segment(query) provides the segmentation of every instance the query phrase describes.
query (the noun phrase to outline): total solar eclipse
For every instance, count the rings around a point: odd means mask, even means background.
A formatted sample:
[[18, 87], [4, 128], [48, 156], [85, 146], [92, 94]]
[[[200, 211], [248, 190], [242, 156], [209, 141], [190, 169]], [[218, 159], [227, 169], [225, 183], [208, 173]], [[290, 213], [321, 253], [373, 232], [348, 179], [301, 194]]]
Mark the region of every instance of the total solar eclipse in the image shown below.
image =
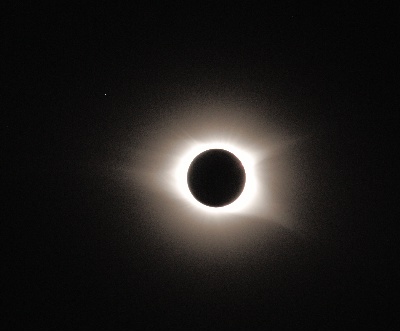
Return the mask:
[[246, 175], [245, 170], [240, 160], [232, 153], [223, 149], [210, 149], [201, 153], [194, 158], [189, 167], [187, 174], [187, 182], [190, 192], [196, 200], [205, 205], [211, 207], [222, 207], [230, 204], [236, 200], [242, 193], [246, 182]]

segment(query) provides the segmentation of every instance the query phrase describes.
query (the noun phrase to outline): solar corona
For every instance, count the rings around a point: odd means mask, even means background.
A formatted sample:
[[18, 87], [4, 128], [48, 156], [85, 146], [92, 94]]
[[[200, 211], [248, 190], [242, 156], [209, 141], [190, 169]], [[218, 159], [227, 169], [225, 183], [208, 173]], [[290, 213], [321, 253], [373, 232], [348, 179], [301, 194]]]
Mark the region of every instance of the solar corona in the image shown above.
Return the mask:
[[195, 144], [184, 153], [180, 159], [175, 172], [176, 188], [180, 195], [194, 207], [208, 213], [227, 213], [244, 211], [250, 204], [254, 200], [257, 190], [255, 171], [255, 160], [250, 154], [235, 145], [222, 142], [212, 142], [203, 144]]

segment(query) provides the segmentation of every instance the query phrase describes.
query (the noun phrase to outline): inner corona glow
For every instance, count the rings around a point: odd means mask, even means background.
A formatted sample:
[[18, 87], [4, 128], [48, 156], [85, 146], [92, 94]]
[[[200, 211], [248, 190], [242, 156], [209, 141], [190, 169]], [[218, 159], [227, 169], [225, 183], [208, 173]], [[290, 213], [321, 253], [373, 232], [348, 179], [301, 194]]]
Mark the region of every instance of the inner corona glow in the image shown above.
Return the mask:
[[[189, 202], [192, 206], [209, 213], [229, 213], [246, 211], [254, 200], [257, 192], [257, 186], [255, 172], [255, 161], [253, 157], [242, 149], [236, 146], [227, 143], [219, 142], [213, 142], [211, 143], [196, 144], [187, 150], [179, 161], [176, 169], [175, 176], [176, 188], [183, 199]], [[222, 207], [212, 207], [204, 205], [194, 198], [188, 187], [187, 178], [187, 173], [190, 165], [194, 158], [201, 153], [210, 149], [223, 149], [232, 153], [240, 160], [244, 168], [246, 175], [246, 180], [244, 189], [240, 196], [230, 204]]]

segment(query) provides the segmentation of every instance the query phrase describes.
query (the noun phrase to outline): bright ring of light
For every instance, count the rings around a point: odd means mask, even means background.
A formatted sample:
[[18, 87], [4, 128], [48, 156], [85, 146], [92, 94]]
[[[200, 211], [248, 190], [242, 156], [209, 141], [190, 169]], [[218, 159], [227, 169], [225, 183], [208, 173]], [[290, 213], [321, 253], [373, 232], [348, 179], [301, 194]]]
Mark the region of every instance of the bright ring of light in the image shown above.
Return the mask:
[[[250, 154], [235, 146], [227, 143], [219, 142], [212, 142], [214, 143], [197, 144], [191, 147], [183, 156], [179, 161], [175, 173], [175, 179], [177, 184], [176, 188], [180, 194], [182, 198], [186, 200], [195, 207], [206, 212], [215, 213], [224, 213], [241, 212], [247, 210], [251, 202], [254, 201], [257, 190], [257, 186], [255, 172], [255, 161]], [[201, 153], [210, 149], [223, 149], [234, 154], [241, 162], [244, 168], [246, 175], [246, 182], [243, 191], [239, 197], [230, 204], [222, 207], [213, 207], [207, 206], [196, 200], [190, 191], [187, 182], [187, 173], [190, 165], [194, 158]]]

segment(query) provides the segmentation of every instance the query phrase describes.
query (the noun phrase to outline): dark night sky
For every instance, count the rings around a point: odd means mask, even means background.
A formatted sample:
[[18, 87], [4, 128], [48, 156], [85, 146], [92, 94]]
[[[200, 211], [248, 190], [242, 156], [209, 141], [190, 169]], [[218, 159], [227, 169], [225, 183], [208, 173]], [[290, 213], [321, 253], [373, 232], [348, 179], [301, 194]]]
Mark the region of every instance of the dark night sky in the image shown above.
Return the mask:
[[[324, 3], [307, 7], [282, 0], [274, 5], [192, 3], [165, 2], [155, 5], [133, 1], [129, 6], [100, 3], [92, 6], [51, 4], [39, 7], [34, 3], [7, 8], [3, 17], [2, 77], [4, 81], [2, 115], [2, 185], [6, 192], [3, 207], [4, 276], [2, 293], [4, 328], [92, 330], [107, 329], [217, 329], [235, 328], [247, 330], [289, 326], [358, 329], [367, 325], [394, 328], [394, 259], [391, 203], [386, 189], [394, 185], [389, 175], [395, 170], [386, 157], [394, 147], [393, 123], [399, 118], [395, 81], [395, 53], [399, 8], [372, 5], [361, 8], [346, 2], [329, 7]], [[126, 185], [112, 171], [128, 164], [134, 168], [141, 160], [130, 160], [128, 151], [146, 149], [153, 130], [165, 130], [182, 115], [178, 106], [187, 100], [233, 102], [255, 106], [260, 125], [272, 125], [283, 134], [308, 137], [304, 142], [286, 150], [276, 163], [283, 169], [280, 185], [294, 190], [285, 194], [292, 217], [304, 230], [302, 234], [273, 223], [250, 221], [247, 225], [231, 225], [218, 245], [218, 232], [209, 231], [210, 246], [206, 255], [184, 248], [185, 237], [168, 239], [162, 217], [155, 219], [148, 189], [137, 184]], [[277, 105], [272, 112], [265, 110], [271, 104]], [[245, 244], [244, 236], [255, 240]]]

